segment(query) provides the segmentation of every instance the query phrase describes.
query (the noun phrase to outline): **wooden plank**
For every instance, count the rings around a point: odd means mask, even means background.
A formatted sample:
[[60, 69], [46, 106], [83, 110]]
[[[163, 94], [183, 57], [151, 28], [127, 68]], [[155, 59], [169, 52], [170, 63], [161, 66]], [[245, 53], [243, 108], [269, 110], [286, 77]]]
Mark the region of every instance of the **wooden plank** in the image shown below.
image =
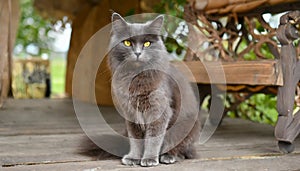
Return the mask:
[[14, 60], [14, 62], [19, 63], [25, 64], [28, 63], [35, 63], [43, 65], [48, 66], [50, 65], [50, 61], [49, 60], [45, 60], [40, 58], [31, 58], [29, 59], [18, 59]]
[[[88, 141], [80, 127], [73, 109], [72, 102], [70, 99], [58, 100], [53, 99], [43, 100], [15, 100], [9, 99], [5, 108], [0, 110], [0, 170], [82, 170], [86, 169], [91, 170], [140, 170], [146, 168], [121, 166], [119, 159], [94, 161], [99, 154], [94, 145]], [[273, 134], [273, 127], [269, 125], [255, 123], [239, 119], [235, 119], [225, 118], [222, 124], [208, 142], [204, 144], [197, 144], [197, 150], [200, 156], [196, 159], [183, 161], [174, 165], [161, 165], [155, 168], [157, 170], [163, 170], [167, 169], [174, 170], [194, 170], [200, 168], [203, 170], [223, 170], [232, 169], [243, 170], [248, 169], [254, 166], [256, 170], [268, 169], [271, 170], [282, 168], [289, 170], [293, 170], [300, 169], [298, 162], [300, 155], [300, 138], [295, 141], [296, 150], [294, 154], [286, 156], [279, 153], [276, 141]], [[107, 106], [106, 108], [101, 107], [101, 109], [106, 116], [108, 122], [112, 123], [112, 127], [120, 129], [125, 129], [115, 109]], [[107, 135], [107, 130], [100, 125], [94, 125], [93, 127], [100, 128], [102, 133]], [[91, 116], [87, 116], [87, 120], [93, 121], [97, 115]], [[98, 137], [101, 142], [103, 137]]]
[[[83, 142], [87, 142], [84, 133], [76, 134], [68, 133], [70, 134], [44, 135], [35, 135], [29, 134], [14, 136], [4, 136], [0, 137], [0, 164], [7, 166], [12, 165], [24, 165], [30, 163], [44, 163], [48, 161], [59, 162], [81, 161], [92, 160], [92, 158], [84, 155], [80, 155], [80, 152], [87, 152], [95, 147]], [[253, 130], [247, 130], [234, 133], [235, 127], [231, 128], [228, 124], [232, 123], [233, 119], [230, 119], [226, 121], [226, 126], [222, 126], [211, 139], [210, 141], [202, 145], [197, 145], [197, 150], [200, 155], [199, 159], [208, 158], [226, 158], [242, 156], [257, 155], [280, 154], [276, 149], [276, 142], [273, 137], [272, 129], [268, 126], [258, 127]], [[245, 125], [249, 127], [249, 129], [253, 128], [249, 122], [237, 120], [239, 127], [236, 125], [238, 130]], [[268, 128], [268, 133], [260, 131], [257, 128]], [[257, 123], [252, 125], [257, 126]], [[103, 128], [104, 133], [106, 133]]]
[[68, 135], [32, 135], [16, 136], [0, 137], [0, 141], [1, 147], [0, 152], [0, 163], [2, 166], [11, 165], [22, 165], [30, 163], [44, 163], [48, 161], [59, 162], [82, 161], [88, 161], [92, 158], [80, 154], [80, 146], [81, 140], [85, 135], [71, 134]]
[[[62, 134], [83, 134], [82, 130], [79, 124], [73, 108], [72, 99], [46, 99], [32, 100], [34, 99], [22, 100], [23, 99], [18, 100], [8, 99], [5, 106], [0, 112], [0, 136], [32, 135], [39, 135]], [[119, 116], [113, 108], [109, 107], [101, 107], [101, 111], [105, 116], [106, 122], [112, 124], [123, 123], [122, 117]], [[95, 117], [98, 115], [91, 116], [87, 115], [86, 118], [93, 122], [93, 118], [89, 117]]]
[[74, 114], [74, 110], [72, 107], [72, 100], [48, 100], [44, 99], [36, 100], [16, 100], [8, 99], [4, 108], [0, 110], [0, 136], [9, 135], [34, 134], [57, 134], [68, 131], [72, 133], [82, 132], [78, 125], [76, 117]]
[[1, 170], [6, 171], [28, 171], [37, 170], [50, 171], [57, 170], [65, 171], [63, 170], [82, 171], [118, 171], [122, 170], [127, 171], [147, 171], [151, 170], [164, 171], [168, 170], [177, 171], [206, 170], [218, 171], [231, 170], [299, 170], [299, 154], [294, 155], [284, 156], [281, 155], [275, 156], [249, 156], [238, 158], [220, 158], [197, 160], [186, 160], [182, 162], [171, 165], [164, 165], [162, 164], [154, 168], [134, 167], [120, 165], [120, 161], [116, 160], [98, 161], [81, 162], [59, 163], [51, 163], [47, 164], [18, 166], [9, 168], [1, 168]]
[[[278, 60], [267, 60], [265, 61], [246, 61], [224, 62], [204, 62], [199, 61], [183, 62], [173, 62], [174, 65], [180, 70], [187, 75], [188, 75], [190, 80], [194, 80], [198, 83], [209, 84], [235, 84], [258, 85], [283, 85], [283, 83], [279, 68]], [[191, 75], [187, 74], [186, 67], [188, 67], [192, 73], [194, 78], [191, 78]]]

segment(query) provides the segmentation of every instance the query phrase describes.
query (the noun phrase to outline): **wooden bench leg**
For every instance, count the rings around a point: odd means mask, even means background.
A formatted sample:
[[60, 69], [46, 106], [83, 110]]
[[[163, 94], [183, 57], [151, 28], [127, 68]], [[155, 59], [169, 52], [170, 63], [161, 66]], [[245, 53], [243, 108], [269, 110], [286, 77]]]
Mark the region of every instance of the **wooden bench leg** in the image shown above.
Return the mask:
[[209, 110], [208, 120], [209, 120], [211, 125], [218, 126], [222, 123], [223, 117], [224, 117], [226, 113], [224, 113], [224, 100], [219, 96], [225, 94], [225, 92], [224, 90], [220, 90], [217, 86], [212, 84], [210, 85], [199, 85], [201, 84], [198, 85], [200, 96], [200, 106], [202, 106], [204, 100], [207, 96], [211, 96], [211, 97], [208, 102], [208, 106]]
[[277, 139], [280, 150], [285, 153], [291, 153], [294, 149], [293, 142], [300, 132], [300, 111], [293, 115], [293, 111], [295, 102], [295, 96], [296, 88], [300, 78], [300, 63], [297, 54], [296, 49], [293, 44], [293, 41], [299, 37], [299, 36], [294, 25], [300, 22], [300, 11], [293, 11], [281, 17], [280, 25], [277, 31], [277, 35], [278, 39], [282, 45], [280, 58], [283, 77], [284, 85], [278, 89], [277, 102], [278, 120], [275, 129], [275, 135]]

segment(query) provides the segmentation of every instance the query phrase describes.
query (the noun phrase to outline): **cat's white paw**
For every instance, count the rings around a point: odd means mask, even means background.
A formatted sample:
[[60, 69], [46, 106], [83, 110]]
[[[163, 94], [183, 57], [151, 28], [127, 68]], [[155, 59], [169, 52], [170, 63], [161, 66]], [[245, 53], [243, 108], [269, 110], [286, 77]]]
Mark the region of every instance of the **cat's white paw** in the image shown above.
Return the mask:
[[146, 167], [148, 167], [157, 166], [159, 163], [158, 157], [154, 158], [145, 158], [141, 160], [141, 166]]
[[176, 162], [177, 161], [175, 156], [173, 155], [168, 154], [164, 154], [160, 156], [160, 162], [166, 164], [172, 164]]
[[141, 160], [140, 159], [136, 159], [129, 157], [131, 156], [126, 155], [121, 159], [123, 160], [121, 160], [123, 165], [128, 165], [132, 166], [139, 165]]

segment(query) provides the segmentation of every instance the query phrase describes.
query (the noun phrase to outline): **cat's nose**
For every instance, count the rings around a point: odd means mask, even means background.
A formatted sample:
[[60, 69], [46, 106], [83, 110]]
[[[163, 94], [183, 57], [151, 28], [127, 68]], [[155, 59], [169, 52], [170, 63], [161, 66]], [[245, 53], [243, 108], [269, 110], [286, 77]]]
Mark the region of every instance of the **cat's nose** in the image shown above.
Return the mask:
[[138, 59], [141, 54], [140, 52], [135, 52], [135, 54], [137, 57]]

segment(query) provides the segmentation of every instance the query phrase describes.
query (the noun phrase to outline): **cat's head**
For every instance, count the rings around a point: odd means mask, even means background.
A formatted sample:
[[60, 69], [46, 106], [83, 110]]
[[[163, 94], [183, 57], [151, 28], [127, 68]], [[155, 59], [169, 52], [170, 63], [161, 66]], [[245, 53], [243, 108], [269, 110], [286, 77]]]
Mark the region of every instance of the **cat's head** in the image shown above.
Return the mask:
[[164, 20], [164, 17], [161, 15], [157, 17], [153, 20], [145, 23], [129, 23], [117, 13], [113, 13], [112, 18], [112, 29], [110, 43], [110, 47], [109, 58], [112, 69], [116, 68], [119, 64], [126, 63], [134, 63], [140, 66], [143, 65], [163, 63], [167, 59], [162, 59], [164, 55], [161, 55], [166, 52], [165, 47], [161, 38], [161, 32]]

